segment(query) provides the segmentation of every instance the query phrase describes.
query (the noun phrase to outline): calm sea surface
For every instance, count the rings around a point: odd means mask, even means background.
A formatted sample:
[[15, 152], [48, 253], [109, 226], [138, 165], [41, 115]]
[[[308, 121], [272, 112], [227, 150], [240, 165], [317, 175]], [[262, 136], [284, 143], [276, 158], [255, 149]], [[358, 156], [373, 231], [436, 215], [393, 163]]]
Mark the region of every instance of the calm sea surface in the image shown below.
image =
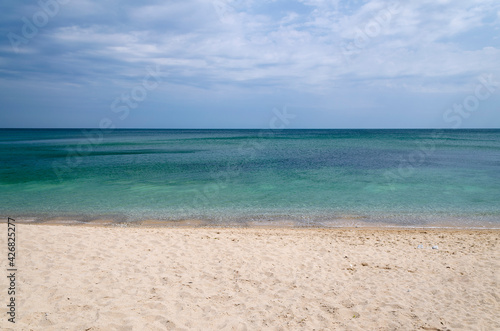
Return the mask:
[[166, 221], [193, 219], [225, 225], [272, 224], [292, 224], [298, 226], [329, 226], [374, 224], [412, 226], [433, 226], [500, 227], [500, 130], [178, 130], [0, 130], [0, 216], [31, 220], [58, 218], [80, 221], [111, 219], [118, 221], [134, 221], [151, 219]]

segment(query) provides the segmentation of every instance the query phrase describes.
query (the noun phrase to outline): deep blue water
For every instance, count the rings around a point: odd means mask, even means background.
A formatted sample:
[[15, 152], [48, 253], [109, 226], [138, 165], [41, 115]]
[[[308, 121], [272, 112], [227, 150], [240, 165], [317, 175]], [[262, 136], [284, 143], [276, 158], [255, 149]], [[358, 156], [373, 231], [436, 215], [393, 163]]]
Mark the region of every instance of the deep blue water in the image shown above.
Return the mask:
[[251, 221], [291, 221], [298, 225], [333, 226], [337, 225], [374, 224], [425, 226], [500, 226], [500, 130], [190, 130], [76, 130], [0, 130], [0, 216], [33, 219], [62, 218], [84, 220], [109, 218], [120, 221], [200, 219], [209, 222], [228, 224], [247, 224]]

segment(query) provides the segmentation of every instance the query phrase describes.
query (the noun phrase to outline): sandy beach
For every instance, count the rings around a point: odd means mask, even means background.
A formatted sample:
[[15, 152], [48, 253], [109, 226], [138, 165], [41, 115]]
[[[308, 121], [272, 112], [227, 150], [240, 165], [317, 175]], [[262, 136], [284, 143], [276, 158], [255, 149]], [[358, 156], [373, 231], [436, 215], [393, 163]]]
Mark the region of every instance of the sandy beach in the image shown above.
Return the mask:
[[0, 241], [4, 253], [3, 264], [0, 330], [320, 330], [500, 330], [500, 269], [499, 230], [391, 229], [190, 228], [71, 226], [17, 224], [16, 229], [16, 324], [7, 321], [7, 249], [6, 230]]

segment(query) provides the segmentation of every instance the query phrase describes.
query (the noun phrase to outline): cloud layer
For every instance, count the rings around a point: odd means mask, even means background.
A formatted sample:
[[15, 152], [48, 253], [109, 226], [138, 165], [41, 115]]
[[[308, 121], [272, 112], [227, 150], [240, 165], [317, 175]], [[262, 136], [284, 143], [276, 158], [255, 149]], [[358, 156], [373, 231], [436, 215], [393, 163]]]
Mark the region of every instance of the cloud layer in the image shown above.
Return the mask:
[[[380, 120], [373, 126], [445, 126], [440, 116], [446, 106], [472, 92], [481, 74], [492, 74], [500, 80], [500, 3], [494, 0], [474, 1], [318, 1], [310, 0], [288, 1], [217, 0], [169, 1], [69, 1], [43, 0], [24, 5], [7, 0], [0, 16], [0, 31], [4, 37], [0, 43], [0, 96], [8, 108], [0, 111], [1, 126], [32, 126], [32, 119], [44, 116], [43, 126], [89, 126], [106, 113], [115, 98], [137, 86], [147, 73], [146, 66], [162, 68], [160, 88], [150, 91], [139, 107], [153, 122], [138, 114], [122, 124], [126, 126], [142, 126], [249, 127], [262, 126], [273, 105], [287, 105], [300, 114], [296, 127], [310, 127], [339, 126], [366, 127], [374, 117]], [[470, 121], [470, 126], [484, 126], [494, 120], [499, 124], [498, 92], [483, 103], [484, 115]], [[401, 104], [405, 100], [421, 100], [421, 107], [428, 110], [416, 114], [418, 107]], [[19, 100], [24, 94], [29, 100]], [[235, 117], [228, 122], [227, 115]]]

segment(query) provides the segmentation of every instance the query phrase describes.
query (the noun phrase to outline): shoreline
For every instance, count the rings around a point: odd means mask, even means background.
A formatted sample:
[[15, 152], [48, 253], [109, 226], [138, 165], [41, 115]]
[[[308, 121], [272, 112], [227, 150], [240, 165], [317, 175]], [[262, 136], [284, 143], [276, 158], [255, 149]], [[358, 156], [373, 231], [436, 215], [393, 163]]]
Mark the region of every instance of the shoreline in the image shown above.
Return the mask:
[[[500, 307], [498, 271], [500, 267], [500, 230], [489, 230], [369, 228], [253, 228], [71, 226], [56, 224], [16, 224], [18, 285], [20, 290], [16, 298], [19, 315], [14, 329], [7, 321], [5, 304], [0, 309], [0, 329], [66, 330], [106, 330], [123, 328], [133, 330], [219, 330], [289, 329], [388, 330], [445, 330], [500, 329], [500, 317], [496, 313]], [[6, 236], [0, 236], [0, 247], [6, 247]], [[1, 277], [0, 286], [7, 286], [7, 278]]]
[[[459, 224], [453, 224], [453, 222], [441, 222], [430, 224], [400, 225], [396, 225], [392, 223], [376, 222], [357, 222], [353, 224], [352, 220], [341, 220], [318, 223], [304, 223], [293, 221], [279, 220], [259, 221], [237, 222], [215, 222], [208, 220], [197, 219], [163, 220], [149, 219], [134, 221], [118, 221], [114, 219], [102, 219], [80, 220], [62, 217], [57, 217], [48, 219], [14, 218], [18, 224], [47, 225], [86, 226], [108, 227], [153, 228], [195, 228], [234, 229], [255, 228], [284, 229], [393, 229], [410, 230], [414, 229], [471, 230], [500, 230], [500, 223], [495, 225], [489, 224], [470, 226]], [[7, 223], [7, 217], [1, 217], [0, 223]]]

